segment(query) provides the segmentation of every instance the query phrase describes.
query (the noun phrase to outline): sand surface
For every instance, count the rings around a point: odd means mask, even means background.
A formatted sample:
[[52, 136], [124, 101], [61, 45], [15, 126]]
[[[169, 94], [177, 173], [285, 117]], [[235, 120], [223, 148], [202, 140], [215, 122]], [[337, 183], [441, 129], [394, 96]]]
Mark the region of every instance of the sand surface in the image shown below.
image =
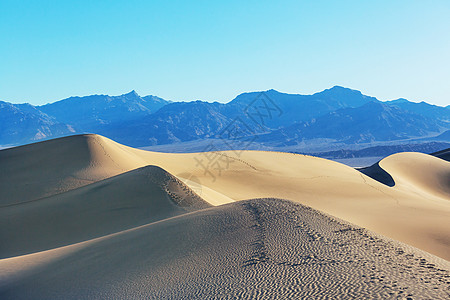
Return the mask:
[[382, 238], [358, 227], [325, 215], [307, 207], [277, 199], [258, 199], [229, 204], [199, 211], [147, 225], [88, 242], [53, 261], [16, 276], [15, 281], [0, 289], [0, 298], [5, 299], [53, 298], [76, 299], [118, 298], [123, 299], [150, 298], [155, 299], [202, 299], [215, 298], [236, 299], [338, 298], [379, 299], [410, 297], [414, 299], [449, 299], [450, 267], [448, 262], [434, 258], [425, 253], [399, 243]]
[[321, 158], [284, 153], [256, 151], [234, 151], [180, 154], [158, 153], [135, 149], [121, 145], [99, 135], [83, 135], [64, 138], [0, 151], [0, 206], [38, 199], [70, 190], [138, 168], [149, 165], [158, 166], [187, 183], [196, 183], [190, 187], [209, 203], [233, 201], [269, 197], [285, 199], [304, 204], [395, 239], [409, 244], [449, 260], [450, 256], [450, 197], [448, 192], [450, 184], [450, 162], [429, 155], [414, 153], [396, 154], [379, 162], [397, 182], [392, 188], [342, 164]]
[[[348, 166], [325, 159], [295, 154], [258, 151], [231, 151], [179, 154], [158, 153], [129, 148], [97, 135], [82, 135], [0, 150], [0, 298], [41, 298], [144, 298], [204, 298], [208, 294], [221, 298], [269, 296], [273, 298], [300, 297], [347, 298], [407, 298], [409, 293], [415, 298], [446, 299], [449, 290], [450, 230], [450, 162], [420, 153], [400, 153], [381, 160], [368, 176]], [[387, 174], [394, 183], [387, 185], [377, 180], [377, 173]], [[255, 198], [276, 198], [276, 200], [246, 200]]]
[[154, 166], [148, 166], [134, 170], [70, 191], [30, 202], [6, 206], [0, 208], [0, 239], [2, 243], [0, 250], [0, 258], [11, 257], [46, 250], [79, 242], [131, 228], [198, 209], [211, 206], [179, 180], [162, 169]]

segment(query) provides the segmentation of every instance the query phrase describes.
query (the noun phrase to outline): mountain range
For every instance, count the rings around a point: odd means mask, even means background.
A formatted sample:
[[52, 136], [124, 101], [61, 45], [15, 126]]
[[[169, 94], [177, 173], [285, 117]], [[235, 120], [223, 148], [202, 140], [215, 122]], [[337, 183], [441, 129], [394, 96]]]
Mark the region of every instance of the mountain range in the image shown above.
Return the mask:
[[416, 103], [403, 99], [383, 102], [373, 97], [367, 96], [356, 90], [337, 86], [311, 95], [287, 94], [272, 90], [257, 92], [244, 93], [227, 103], [197, 101], [187, 102], [171, 102], [155, 96], [140, 96], [134, 91], [120, 96], [94, 95], [82, 97], [73, 97], [41, 106], [0, 102], [0, 146], [14, 146], [51, 138], [82, 133], [94, 133], [103, 135], [124, 144], [136, 147], [180, 143], [208, 139], [226, 141], [250, 142], [271, 147], [300, 147], [306, 143], [325, 143], [329, 145], [352, 145], [395, 142], [402, 143], [412, 140], [443, 141], [450, 141], [450, 106], [444, 107], [429, 104], [424, 102]]

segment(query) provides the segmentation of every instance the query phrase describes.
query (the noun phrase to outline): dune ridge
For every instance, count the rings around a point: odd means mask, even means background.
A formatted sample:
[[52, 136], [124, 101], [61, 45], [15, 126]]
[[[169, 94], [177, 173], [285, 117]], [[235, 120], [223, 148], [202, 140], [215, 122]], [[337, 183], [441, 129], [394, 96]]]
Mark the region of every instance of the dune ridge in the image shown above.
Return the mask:
[[[125, 299], [140, 298], [187, 298], [191, 299], [218, 298], [232, 299], [237, 297], [242, 299], [265, 298], [338, 298], [344, 296], [354, 298], [419, 298], [448, 299], [450, 268], [449, 263], [414, 248], [376, 235], [368, 231], [301, 205], [279, 199], [256, 199], [218, 206], [178, 216], [101, 238], [69, 251], [60, 258], [38, 267], [30, 272], [18, 277], [16, 281], [0, 288], [1, 299], [26, 299], [31, 296], [41, 299], [63, 298], [72, 299], [121, 298]], [[0, 259], [0, 270], [4, 267]]]
[[337, 298], [347, 295], [353, 298], [415, 298], [447, 299], [450, 295], [450, 163], [442, 159], [418, 153], [401, 153], [389, 156], [362, 172], [336, 162], [305, 155], [259, 151], [227, 151], [181, 154], [158, 153], [130, 148], [98, 135], [82, 135], [53, 140], [0, 151], [0, 299], [105, 298], [302, 298]]
[[[389, 156], [380, 161], [380, 165], [392, 176], [399, 186], [398, 188], [402, 188], [410, 190], [412, 186], [418, 192], [434, 195], [450, 200], [450, 176], [449, 163], [433, 156], [420, 153], [408, 152], [404, 152]], [[416, 170], [422, 170], [419, 172]]]
[[176, 215], [211, 206], [178, 179], [159, 167], [153, 166], [146, 166], [70, 191], [30, 202], [11, 205], [0, 209], [0, 258], [16, 256], [54, 248], [78, 242], [131, 228]]
[[0, 162], [2, 170], [0, 174], [0, 205], [19, 203], [23, 201], [33, 200], [63, 192], [95, 182], [142, 166], [147, 165], [136, 156], [126, 151], [126, 147], [111, 147], [111, 143], [107, 139], [97, 135], [76, 135], [7, 149], [0, 151]]
[[[389, 157], [379, 165], [401, 183], [389, 187], [345, 165], [324, 159], [304, 155], [257, 151], [228, 151], [181, 154], [151, 152], [131, 148], [97, 135], [83, 135], [58, 139], [0, 151], [0, 164], [3, 171], [0, 176], [0, 201], [2, 205], [53, 195], [76, 188], [147, 165], [159, 166], [171, 174], [183, 174], [179, 178], [196, 190], [199, 186], [204, 192], [202, 196], [206, 202], [218, 204], [249, 199], [270, 197], [284, 199], [304, 204], [408, 244], [450, 260], [450, 213], [448, 188], [450, 181], [438, 181], [445, 187], [438, 187], [439, 192], [430, 192], [429, 186], [412, 182], [411, 174], [420, 174], [421, 178], [447, 178], [450, 168], [450, 162], [425, 155], [416, 156], [416, 160], [410, 160], [405, 156], [397, 156], [400, 163], [406, 159], [411, 166], [407, 174], [398, 174], [396, 167], [389, 171]], [[433, 168], [427, 168], [429, 159], [433, 161]], [[216, 201], [218, 194], [223, 196], [222, 201]]]

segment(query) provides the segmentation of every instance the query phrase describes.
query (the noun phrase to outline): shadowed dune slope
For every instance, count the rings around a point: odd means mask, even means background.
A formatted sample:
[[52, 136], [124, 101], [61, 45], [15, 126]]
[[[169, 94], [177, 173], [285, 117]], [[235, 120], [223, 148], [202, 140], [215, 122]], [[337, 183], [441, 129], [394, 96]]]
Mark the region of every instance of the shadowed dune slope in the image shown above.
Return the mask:
[[384, 170], [380, 167], [379, 162], [376, 163], [368, 167], [361, 168], [357, 168], [357, 170], [366, 175], [390, 187], [394, 187], [395, 183], [391, 175]]
[[[224, 205], [186, 214], [73, 246], [73, 250], [57, 249], [32, 255], [0, 260], [0, 274], [4, 274], [0, 286], [0, 299], [136, 299], [140, 298], [153, 299], [257, 299], [348, 298], [360, 299], [389, 298], [448, 299], [450, 268], [448, 263], [424, 252], [378, 236], [360, 228], [292, 202], [274, 199], [258, 199]], [[58, 258], [39, 264], [48, 256], [57, 257], [55, 251], [63, 252]], [[21, 267], [23, 271], [13, 274], [8, 270]], [[27, 270], [32, 261], [38, 262]]]
[[131, 228], [198, 209], [209, 207], [209, 205], [182, 182], [159, 167], [147, 166], [95, 183], [57, 195], [33, 201], [0, 208], [0, 257], [4, 258], [46, 250], [79, 242]]
[[130, 148], [98, 135], [87, 135], [64, 138], [0, 151], [0, 167], [2, 171], [0, 181], [0, 201], [2, 205], [31, 200], [69, 190], [146, 165], [155, 165], [180, 178], [206, 201], [214, 205], [235, 201], [256, 198], [279, 198], [301, 203], [445, 258], [450, 260], [450, 200], [448, 174], [450, 170], [450, 163], [424, 154], [411, 159], [407, 156], [392, 156], [380, 162], [380, 167], [392, 176], [396, 184], [391, 188], [348, 166], [328, 160], [309, 156], [284, 153], [257, 151], [227, 151], [200, 153], [178, 154], [152, 152]]
[[450, 148], [448, 149], [443, 150], [430, 154], [432, 155], [447, 161], [450, 161]]

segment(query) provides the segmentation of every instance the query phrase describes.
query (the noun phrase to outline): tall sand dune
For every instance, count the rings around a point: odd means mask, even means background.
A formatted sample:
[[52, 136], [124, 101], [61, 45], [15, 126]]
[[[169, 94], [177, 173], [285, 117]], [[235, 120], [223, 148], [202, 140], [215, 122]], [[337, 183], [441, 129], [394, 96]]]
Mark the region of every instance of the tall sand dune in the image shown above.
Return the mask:
[[[410, 174], [426, 174], [425, 177], [433, 177], [440, 184], [431, 188], [424, 177], [424, 184], [416, 184], [404, 174], [400, 174], [395, 170], [391, 170], [393, 179], [400, 183], [390, 187], [345, 165], [324, 159], [308, 156], [283, 153], [255, 151], [245, 151], [241, 152], [226, 151], [207, 154], [220, 163], [220, 168], [211, 164], [206, 170], [197, 161], [208, 161], [204, 153], [190, 154], [171, 154], [170, 159], [155, 157], [155, 153], [137, 153], [143, 157], [147, 157], [173, 174], [176, 174], [189, 169], [199, 183], [237, 201], [246, 199], [271, 197], [285, 199], [304, 204], [387, 236], [409, 244], [450, 260], [450, 195], [447, 191], [450, 185], [447, 175], [450, 171], [450, 163], [427, 155], [418, 155], [414, 161], [408, 161]], [[405, 175], [404, 182], [411, 182], [405, 186], [400, 179]], [[383, 160], [379, 165], [388, 171]], [[428, 166], [430, 160], [434, 163]], [[434, 187], [438, 190], [431, 192]], [[405, 156], [398, 161], [403, 161]]]
[[380, 161], [380, 165], [384, 169], [393, 177], [398, 189], [409, 190], [413, 190], [416, 192], [420, 192], [425, 194], [425, 196], [429, 194], [438, 196], [450, 200], [450, 163], [442, 160], [433, 156], [420, 153], [405, 152], [392, 155]]
[[255, 198], [281, 198], [304, 204], [384, 235], [417, 247], [446, 259], [450, 260], [450, 182], [448, 178], [450, 162], [426, 155], [416, 155], [410, 160], [410, 154], [389, 157], [380, 162], [380, 167], [394, 179], [395, 185], [389, 186], [343, 164], [315, 157], [294, 154], [258, 151], [228, 151], [180, 154], [158, 153], [130, 148], [96, 135], [69, 137], [0, 151], [0, 202], [2, 206], [33, 200], [71, 190], [147, 165], [159, 166], [171, 174], [177, 176], [207, 202], [213, 205]]
[[179, 180], [159, 167], [148, 166], [131, 171], [79, 188], [67, 192], [33, 201], [14, 204], [0, 208], [0, 258], [11, 257], [46, 250], [71, 244], [102, 236], [195, 210], [211, 206]]
[[233, 203], [186, 214], [71, 246], [23, 256], [0, 260], [0, 274], [11, 274], [1, 276], [0, 299], [227, 299], [336, 299], [340, 298], [369, 299], [449, 299], [450, 267], [448, 262], [406, 245], [382, 237], [363, 229], [295, 203], [276, 199], [258, 199]]
[[77, 135], [21, 146], [0, 151], [0, 205], [4, 205], [18, 203], [52, 195], [63, 192], [104, 179], [148, 164], [142, 161], [136, 156], [126, 151], [127, 147], [115, 147], [112, 141], [97, 135]]

